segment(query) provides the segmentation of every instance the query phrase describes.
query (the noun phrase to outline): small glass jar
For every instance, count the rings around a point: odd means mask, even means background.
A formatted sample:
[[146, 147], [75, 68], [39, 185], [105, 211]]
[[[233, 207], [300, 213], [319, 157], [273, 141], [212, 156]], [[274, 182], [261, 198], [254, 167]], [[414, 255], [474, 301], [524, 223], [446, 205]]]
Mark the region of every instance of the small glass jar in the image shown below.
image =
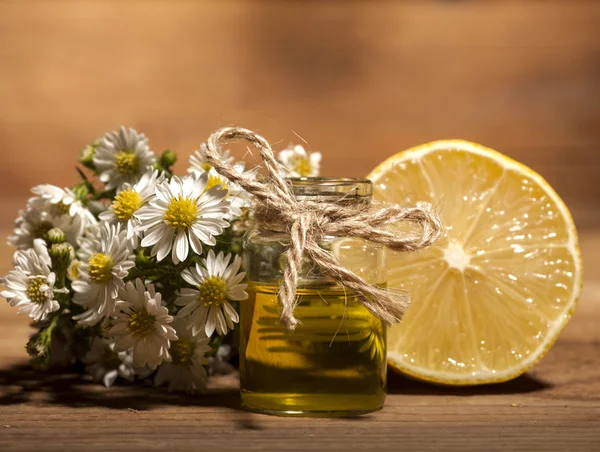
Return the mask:
[[[355, 294], [323, 275], [317, 266], [306, 260], [302, 268], [297, 291], [298, 303], [293, 314], [300, 322], [293, 331], [280, 324], [280, 306], [278, 295], [286, 261], [285, 251], [290, 239], [282, 232], [253, 229], [246, 235], [244, 243], [244, 263], [247, 274], [249, 299], [240, 304], [240, 370], [242, 403], [246, 409], [270, 414], [289, 415], [342, 416], [356, 415], [378, 410], [383, 406], [386, 390], [386, 332], [383, 323], [366, 309]], [[359, 239], [344, 237], [323, 236], [320, 241], [321, 247], [334, 253], [342, 264], [372, 284], [384, 286], [386, 282], [385, 248]], [[355, 203], [370, 204], [372, 195], [372, 183], [365, 179], [291, 178], [294, 194], [300, 199], [347, 205]]]

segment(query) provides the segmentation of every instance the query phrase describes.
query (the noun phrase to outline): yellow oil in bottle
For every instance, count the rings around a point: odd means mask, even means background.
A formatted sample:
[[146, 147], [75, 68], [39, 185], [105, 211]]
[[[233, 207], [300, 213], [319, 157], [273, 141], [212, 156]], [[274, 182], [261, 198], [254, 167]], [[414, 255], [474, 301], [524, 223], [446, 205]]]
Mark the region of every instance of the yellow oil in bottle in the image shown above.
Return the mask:
[[248, 409], [272, 414], [340, 416], [355, 415], [380, 409], [384, 404], [386, 380], [386, 342], [384, 325], [365, 308], [355, 296], [336, 285], [302, 287], [297, 290], [298, 302], [294, 314], [301, 323], [292, 331], [279, 324], [280, 308], [278, 300], [279, 284], [250, 283], [248, 287], [249, 299], [241, 303], [240, 327], [241, 339], [241, 351], [240, 371], [242, 404]]

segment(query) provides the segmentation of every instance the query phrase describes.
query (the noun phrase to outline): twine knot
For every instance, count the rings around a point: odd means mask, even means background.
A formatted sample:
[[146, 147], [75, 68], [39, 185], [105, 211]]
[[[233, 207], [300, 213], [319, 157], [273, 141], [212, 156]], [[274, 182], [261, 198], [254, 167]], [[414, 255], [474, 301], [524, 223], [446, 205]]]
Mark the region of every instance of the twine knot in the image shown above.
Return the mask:
[[[292, 330], [299, 322], [294, 316], [299, 273], [304, 259], [311, 261], [328, 277], [355, 293], [367, 309], [387, 325], [395, 323], [401, 319], [409, 304], [409, 300], [406, 294], [394, 292], [369, 283], [339, 263], [333, 254], [319, 246], [319, 240], [324, 236], [354, 237], [380, 244], [397, 251], [414, 251], [430, 246], [442, 234], [442, 225], [436, 212], [428, 204], [406, 209], [397, 205], [383, 208], [372, 208], [365, 204], [356, 203], [348, 204], [316, 202], [297, 198], [293, 193], [289, 182], [280, 175], [280, 167], [268, 142], [261, 136], [249, 130], [235, 127], [224, 127], [211, 134], [204, 150], [209, 164], [221, 175], [240, 186], [255, 197], [256, 205], [255, 217], [264, 228], [282, 231], [289, 235], [290, 243], [286, 251], [287, 260], [279, 295], [281, 306], [281, 323]], [[243, 139], [249, 142], [259, 151], [268, 175], [267, 181], [260, 181], [239, 172], [221, 158], [219, 151], [221, 144], [233, 139]], [[420, 231], [400, 236], [385, 228], [389, 224], [407, 220], [420, 226]]]

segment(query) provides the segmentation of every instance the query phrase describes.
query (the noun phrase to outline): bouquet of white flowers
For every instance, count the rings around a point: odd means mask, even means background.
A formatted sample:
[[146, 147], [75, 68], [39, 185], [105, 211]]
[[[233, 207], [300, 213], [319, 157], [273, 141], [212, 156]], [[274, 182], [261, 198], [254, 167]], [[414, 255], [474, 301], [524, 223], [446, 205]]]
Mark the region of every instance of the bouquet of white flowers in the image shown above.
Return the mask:
[[[2, 281], [6, 288], [0, 295], [32, 319], [35, 330], [26, 347], [34, 365], [41, 368], [78, 366], [109, 387], [119, 378], [132, 381], [152, 378], [155, 385], [168, 384], [169, 389], [194, 393], [205, 389], [208, 374], [230, 371], [228, 362], [235, 353], [239, 303], [247, 298], [245, 276], [239, 254], [245, 221], [251, 209], [251, 197], [242, 188], [220, 176], [206, 161], [203, 144], [192, 156], [187, 176], [175, 176], [172, 171], [177, 155], [168, 149], [158, 156], [150, 149], [147, 138], [134, 130], [122, 127], [85, 147], [79, 158], [81, 181], [70, 189], [43, 184], [31, 189], [34, 195], [20, 213], [8, 242], [18, 249], [14, 255], [14, 268]], [[319, 171], [320, 153], [307, 153], [301, 146], [293, 146], [279, 153], [278, 159], [287, 176], [317, 176]], [[258, 178], [256, 170], [248, 171], [240, 161], [233, 166], [236, 170]], [[233, 163], [229, 151], [222, 151], [222, 158]]]

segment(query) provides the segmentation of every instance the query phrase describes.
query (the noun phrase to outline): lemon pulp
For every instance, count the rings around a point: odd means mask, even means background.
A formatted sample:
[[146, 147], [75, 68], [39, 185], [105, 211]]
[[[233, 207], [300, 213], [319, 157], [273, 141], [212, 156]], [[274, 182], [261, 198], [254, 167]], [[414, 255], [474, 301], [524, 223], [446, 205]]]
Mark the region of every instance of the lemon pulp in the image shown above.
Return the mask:
[[582, 266], [575, 226], [567, 207], [543, 178], [528, 168], [490, 149], [460, 140], [434, 142], [397, 154], [381, 164], [368, 176], [374, 183], [374, 198], [386, 202], [403, 204], [424, 201], [439, 207], [446, 230], [445, 235], [435, 246], [417, 253], [388, 253], [388, 285], [411, 293], [412, 303], [401, 324], [388, 329], [388, 361], [390, 366], [417, 378], [444, 384], [480, 384], [504, 381], [520, 375], [536, 363], [549, 349], [572, 314], [581, 290]]

